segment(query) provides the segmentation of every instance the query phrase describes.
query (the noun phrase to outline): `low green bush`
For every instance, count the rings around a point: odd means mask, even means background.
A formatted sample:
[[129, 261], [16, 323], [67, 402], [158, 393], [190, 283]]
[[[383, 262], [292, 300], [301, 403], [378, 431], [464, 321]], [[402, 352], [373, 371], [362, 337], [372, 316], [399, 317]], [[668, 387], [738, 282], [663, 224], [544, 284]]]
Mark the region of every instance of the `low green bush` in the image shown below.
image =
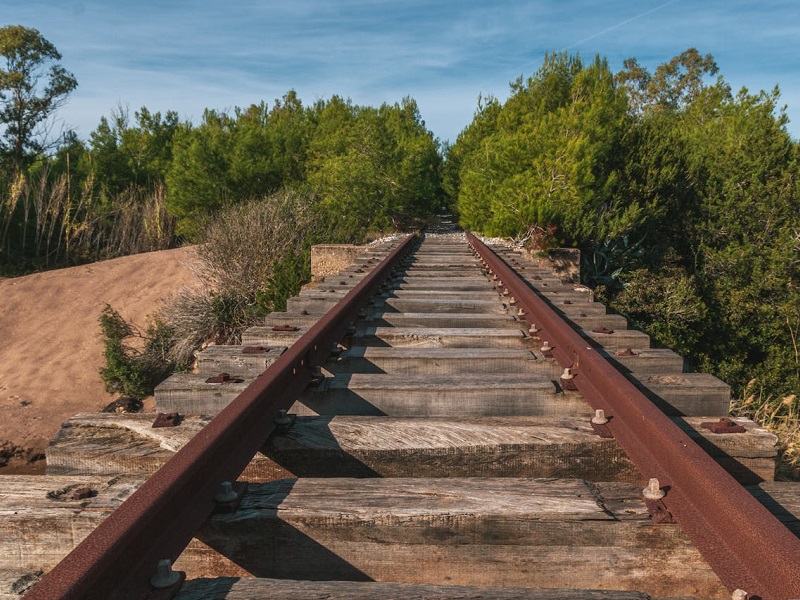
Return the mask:
[[175, 364], [168, 354], [174, 338], [172, 329], [162, 321], [158, 320], [144, 332], [135, 326], [125, 321], [121, 315], [109, 305], [106, 305], [99, 319], [105, 347], [104, 354], [105, 363], [99, 371], [108, 393], [118, 393], [139, 400], [153, 394], [154, 387], [166, 377], [174, 368]]

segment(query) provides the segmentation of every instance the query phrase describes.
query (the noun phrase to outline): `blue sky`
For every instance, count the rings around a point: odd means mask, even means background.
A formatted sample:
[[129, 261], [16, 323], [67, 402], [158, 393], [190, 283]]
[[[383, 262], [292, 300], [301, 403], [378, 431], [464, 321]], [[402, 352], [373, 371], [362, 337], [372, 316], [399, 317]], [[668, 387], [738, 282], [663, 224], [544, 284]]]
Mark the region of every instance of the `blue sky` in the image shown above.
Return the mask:
[[176, 110], [182, 118], [198, 123], [204, 108], [226, 110], [264, 100], [270, 103], [292, 88], [306, 104], [337, 94], [361, 104], [393, 103], [408, 95], [415, 97], [428, 127], [439, 139], [452, 141], [471, 120], [480, 93], [506, 99], [510, 80], [536, 72], [546, 52], [568, 50], [589, 58], [600, 52], [617, 71], [625, 58], [633, 56], [651, 70], [691, 46], [714, 56], [723, 75], [736, 91], [743, 85], [754, 91], [780, 85], [793, 136], [800, 139], [800, 0], [499, 0], [491, 5], [469, 0], [429, 2], [418, 0], [286, 0], [279, 2], [263, 0], [137, 0], [58, 0], [1, 0], [0, 25], [19, 24], [38, 29], [63, 55], [62, 64], [76, 76], [79, 86], [59, 115], [84, 138], [119, 104], [134, 110], [145, 105], [152, 111]]

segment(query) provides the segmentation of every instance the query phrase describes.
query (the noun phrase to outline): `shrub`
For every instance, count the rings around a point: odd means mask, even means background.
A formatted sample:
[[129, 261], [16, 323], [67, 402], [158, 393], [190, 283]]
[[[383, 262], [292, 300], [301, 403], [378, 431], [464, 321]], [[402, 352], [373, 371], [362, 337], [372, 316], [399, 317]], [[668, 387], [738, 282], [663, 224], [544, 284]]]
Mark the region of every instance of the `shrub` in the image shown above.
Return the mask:
[[244, 329], [261, 321], [265, 315], [274, 310], [285, 310], [287, 298], [298, 293], [301, 285], [310, 278], [309, 251], [310, 245], [325, 235], [325, 220], [319, 218], [314, 209], [313, 196], [286, 190], [261, 199], [232, 206], [220, 213], [206, 230], [198, 254], [200, 261], [198, 273], [204, 284], [203, 288], [183, 291], [164, 309], [163, 318], [175, 334], [170, 356], [178, 364], [190, 363], [197, 349], [208, 343], [238, 343]]
[[174, 367], [174, 363], [169, 357], [169, 349], [172, 345], [173, 331], [161, 321], [157, 321], [144, 332], [135, 326], [125, 321], [110, 305], [106, 305], [100, 318], [101, 331], [104, 337], [104, 350], [105, 365], [99, 370], [108, 393], [118, 393], [139, 400], [153, 394], [154, 387], [168, 375]]
[[697, 289], [695, 278], [687, 274], [685, 270], [678, 266], [669, 266], [656, 273], [643, 269], [638, 269], [624, 276], [624, 289], [611, 300], [610, 307], [620, 312], [662, 344], [684, 354], [691, 356], [691, 351], [695, 346], [701, 333], [700, 328], [706, 318], [707, 310]]

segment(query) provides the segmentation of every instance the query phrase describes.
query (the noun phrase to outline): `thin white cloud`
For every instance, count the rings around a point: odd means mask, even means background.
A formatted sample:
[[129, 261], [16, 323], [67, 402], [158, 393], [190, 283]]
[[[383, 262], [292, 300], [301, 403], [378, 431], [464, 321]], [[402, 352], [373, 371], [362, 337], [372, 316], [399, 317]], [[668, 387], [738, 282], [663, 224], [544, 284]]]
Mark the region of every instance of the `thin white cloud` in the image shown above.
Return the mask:
[[669, 1], [653, 8], [621, 21], [613, 25], [595, 33], [579, 41], [569, 45], [563, 49], [567, 51], [581, 46], [585, 43], [612, 32], [645, 17], [662, 10], [680, 1], [681, 0], [669, 0]]

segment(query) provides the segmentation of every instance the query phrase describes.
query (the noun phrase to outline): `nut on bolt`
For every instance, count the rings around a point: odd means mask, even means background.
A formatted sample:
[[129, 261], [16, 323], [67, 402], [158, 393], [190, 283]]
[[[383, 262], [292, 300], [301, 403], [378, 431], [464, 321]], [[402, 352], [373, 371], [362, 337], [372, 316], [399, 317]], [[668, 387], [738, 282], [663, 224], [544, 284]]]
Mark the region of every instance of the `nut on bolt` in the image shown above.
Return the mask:
[[607, 424], [610, 420], [606, 417], [603, 409], [597, 409], [595, 412], [595, 415], [591, 420], [592, 423], [599, 425]]
[[650, 500], [660, 500], [664, 498], [666, 494], [661, 488], [658, 478], [650, 478], [647, 487], [643, 489], [642, 493], [645, 499]]
[[274, 421], [278, 433], [287, 433], [293, 424], [294, 422], [294, 415], [289, 415], [287, 409], [279, 409], [278, 414]]
[[553, 349], [552, 348], [549, 343], [548, 341], [544, 341], [542, 347], [541, 345], [540, 351], [544, 353], [549, 352]]
[[750, 596], [745, 590], [739, 589], [732, 591], [731, 600], [748, 600]]
[[560, 377], [560, 381], [562, 389], [566, 391], [578, 391], [574, 381], [575, 375], [570, 371], [572, 370], [568, 367], [563, 370], [563, 371]]
[[167, 559], [163, 559], [158, 562], [155, 574], [150, 579], [150, 584], [157, 589], [162, 589], [171, 587], [179, 582], [181, 578], [180, 573], [172, 570], [171, 560]]
[[233, 490], [233, 484], [229, 481], [225, 481], [220, 484], [219, 491], [215, 494], [214, 499], [217, 504], [227, 504], [236, 501], [239, 495]]

